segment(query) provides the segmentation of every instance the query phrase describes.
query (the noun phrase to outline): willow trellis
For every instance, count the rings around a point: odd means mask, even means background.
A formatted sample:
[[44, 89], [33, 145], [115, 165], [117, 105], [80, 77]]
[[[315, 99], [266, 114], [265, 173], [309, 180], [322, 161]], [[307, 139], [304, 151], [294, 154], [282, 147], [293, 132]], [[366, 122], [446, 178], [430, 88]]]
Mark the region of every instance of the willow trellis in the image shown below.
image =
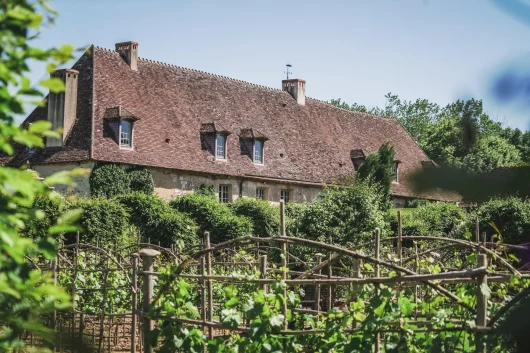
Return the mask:
[[[97, 312], [89, 312], [83, 307], [74, 307], [67, 313], [58, 313], [50, 318], [50, 324], [58, 333], [58, 350], [74, 350], [75, 343], [84, 342], [99, 352], [125, 351], [150, 353], [154, 350], [145, 339], [157, 321], [173, 321], [201, 327], [209, 339], [232, 331], [245, 332], [250, 329], [244, 322], [236, 328], [227, 328], [214, 317], [215, 308], [220, 306], [222, 302], [215, 302], [213, 283], [230, 283], [253, 284], [265, 290], [280, 277], [288, 287], [303, 286], [309, 293], [296, 311], [321, 316], [332, 308], [341, 308], [346, 304], [340, 290], [345, 286], [360, 286], [366, 284], [384, 284], [398, 290], [410, 289], [417, 301], [422, 295], [422, 288], [429, 287], [476, 315], [476, 327], [469, 327], [456, 317], [454, 327], [440, 330], [482, 333], [491, 331], [498, 320], [522, 295], [517, 296], [491, 318], [487, 318], [487, 299], [479, 288], [488, 282], [508, 282], [513, 275], [530, 279], [530, 271], [515, 268], [496, 251], [500, 247], [508, 251], [524, 250], [528, 247], [487, 242], [484, 235], [481, 239], [477, 220], [474, 242], [458, 239], [424, 236], [402, 236], [401, 218], [398, 212], [398, 236], [382, 238], [379, 230], [375, 228], [373, 241], [350, 248], [305, 239], [286, 236], [283, 202], [280, 208], [282, 234], [276, 237], [245, 236], [212, 246], [209, 233], [205, 232], [201, 248], [187, 256], [176, 251], [176, 245], [166, 249], [160, 245], [140, 242], [125, 249], [119, 249], [117, 244], [111, 249], [103, 249], [100, 245], [82, 244], [77, 237], [73, 243], [62, 247], [56, 260], [49, 264], [33, 264], [51, 272], [55, 278], [68, 276], [69, 289], [72, 295], [94, 291], [102, 294]], [[155, 279], [161, 274], [154, 269], [168, 264], [179, 264], [179, 270], [171, 274], [172, 279], [184, 279], [197, 282], [200, 293], [200, 319], [148, 315], [152, 306], [168, 289], [162, 285], [155, 288]], [[417, 258], [437, 254], [438, 260], [448, 256], [456, 247], [477, 253], [477, 265], [472, 268], [452, 269], [438, 273], [418, 273]], [[459, 283], [475, 283], [478, 303], [474, 306], [464, 303], [445, 286]], [[110, 290], [126, 292], [130, 301], [128, 310], [117, 311], [107, 299]], [[78, 285], [80, 275], [101, 272], [103, 281], [96, 288]], [[259, 270], [259, 278], [240, 277], [224, 273], [239, 266], [245, 266]], [[286, 321], [280, 333], [291, 335], [315, 334], [323, 331], [318, 329], [290, 330]], [[399, 323], [393, 321], [380, 331], [381, 339], [376, 340], [374, 351], [379, 352], [384, 333], [399, 330]], [[126, 281], [122, 288], [117, 288], [107, 281], [113, 272], [121, 272]], [[417, 332], [433, 330], [428, 320], [416, 312]], [[301, 259], [289, 250], [294, 246], [312, 250], [312, 259]], [[80, 253], [92, 253], [90, 266], [81, 266]], [[488, 262], [499, 264], [505, 270], [488, 272]], [[237, 255], [242, 250], [248, 255], [240, 260]], [[362, 264], [373, 264], [373, 270], [366, 270]], [[344, 261], [348, 264], [347, 268], [338, 265]], [[287, 306], [281, 308], [286, 318]], [[418, 248], [419, 243], [431, 246]]]

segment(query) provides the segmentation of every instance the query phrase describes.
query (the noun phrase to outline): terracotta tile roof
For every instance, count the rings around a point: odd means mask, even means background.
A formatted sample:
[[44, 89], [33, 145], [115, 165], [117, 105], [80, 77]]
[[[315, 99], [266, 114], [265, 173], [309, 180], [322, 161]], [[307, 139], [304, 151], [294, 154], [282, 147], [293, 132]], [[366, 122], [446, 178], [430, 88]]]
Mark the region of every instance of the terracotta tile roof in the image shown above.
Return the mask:
[[[361, 150], [365, 153], [373, 153], [386, 141], [392, 142], [396, 152], [396, 159], [400, 161], [400, 183], [392, 186], [393, 194], [410, 197], [416, 196], [407, 185], [405, 175], [422, 166], [422, 162], [429, 159], [397, 120], [338, 108], [319, 100], [307, 98], [305, 106], [300, 106], [287, 92], [217, 75], [139, 58], [137, 71], [132, 70], [116, 51], [93, 47], [73, 67], [80, 72], [77, 120], [64, 148], [37, 154], [33, 163], [55, 163], [65, 161], [88, 159], [158, 167], [221, 175], [238, 176], [320, 184], [334, 182], [346, 174], [355, 173], [350, 156], [351, 150]], [[104, 133], [104, 118], [110, 114], [108, 110], [118, 106], [137, 117], [134, 129], [134, 150], [122, 150], [114, 140]], [[201, 133], [205, 128], [233, 133], [227, 139], [228, 162], [217, 162], [207, 150], [201, 148]], [[243, 131], [268, 138], [264, 145], [265, 164], [257, 166], [245, 155], [241, 154], [239, 135]], [[46, 111], [38, 108], [28, 117], [27, 121], [45, 118]], [[435, 199], [446, 199], [442, 193], [431, 193], [422, 196]], [[94, 139], [90, 145], [91, 133]]]

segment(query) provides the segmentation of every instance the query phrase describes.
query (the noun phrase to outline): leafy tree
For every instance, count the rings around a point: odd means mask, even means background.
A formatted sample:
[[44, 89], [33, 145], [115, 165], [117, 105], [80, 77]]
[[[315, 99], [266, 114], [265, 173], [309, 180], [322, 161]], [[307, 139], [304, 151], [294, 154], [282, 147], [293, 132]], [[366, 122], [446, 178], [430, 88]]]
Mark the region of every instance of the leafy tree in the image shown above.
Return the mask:
[[477, 172], [487, 172], [501, 166], [515, 166], [521, 164], [521, 159], [519, 150], [504, 139], [498, 136], [491, 135], [481, 139], [469, 154], [464, 157], [462, 162], [465, 169]]
[[[58, 197], [31, 172], [0, 166], [0, 351], [26, 350], [22, 335], [29, 332], [49, 343], [53, 344], [53, 331], [44, 325], [45, 317], [55, 310], [63, 309], [69, 306], [70, 299], [66, 292], [54, 285], [51, 278], [42, 274], [39, 269], [31, 267], [25, 258], [53, 260], [56, 256], [56, 242], [52, 235], [78, 229], [72, 225], [79, 213], [78, 209], [62, 213], [46, 233], [42, 228], [34, 240], [23, 236], [24, 231], [44, 219], [44, 212], [38, 208], [43, 204], [38, 200]], [[46, 121], [35, 122], [24, 130], [15, 123], [14, 116], [24, 113], [24, 106], [28, 98], [42, 95], [32, 86], [28, 75], [28, 62], [32, 60], [47, 62], [49, 72], [53, 71], [57, 66], [71, 59], [73, 50], [72, 46], [64, 46], [59, 49], [40, 49], [31, 44], [36, 39], [45, 19], [53, 21], [55, 13], [49, 9], [46, 0], [33, 1], [23, 0], [5, 0], [0, 3], [0, 26], [1, 30], [0, 53], [0, 153], [9, 155], [14, 152], [13, 143], [33, 147], [45, 147], [41, 136], [60, 137], [58, 133], [50, 130], [51, 124]], [[71, 172], [61, 172], [44, 179], [47, 185], [64, 184], [73, 185], [72, 177], [85, 172], [77, 171]], [[58, 77], [41, 80], [40, 85], [54, 92], [64, 91], [64, 85]], [[42, 223], [43, 227], [51, 225]]]
[[253, 225], [254, 235], [267, 237], [272, 236], [276, 236], [280, 234], [280, 224], [279, 211], [278, 207], [272, 206], [269, 202], [252, 198], [240, 198], [228, 206], [231, 208], [235, 215], [245, 217], [251, 220]]
[[357, 177], [361, 180], [370, 180], [375, 182], [380, 185], [383, 195], [384, 200], [390, 200], [391, 186], [393, 178], [393, 174], [392, 170], [394, 162], [394, 148], [388, 143], [384, 143], [379, 149], [377, 153], [370, 154], [366, 159], [365, 163], [358, 169]]

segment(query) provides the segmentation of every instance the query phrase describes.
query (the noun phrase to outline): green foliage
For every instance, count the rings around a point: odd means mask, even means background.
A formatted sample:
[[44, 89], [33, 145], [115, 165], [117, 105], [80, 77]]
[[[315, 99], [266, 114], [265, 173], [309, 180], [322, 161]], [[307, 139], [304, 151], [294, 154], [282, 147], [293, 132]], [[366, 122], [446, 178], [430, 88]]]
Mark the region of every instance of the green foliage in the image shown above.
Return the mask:
[[501, 123], [493, 120], [484, 112], [482, 101], [473, 99], [467, 100], [460, 100], [442, 107], [425, 99], [418, 99], [414, 101], [403, 101], [396, 95], [390, 93], [385, 96], [387, 100], [386, 107], [368, 109], [364, 106], [356, 104], [349, 105], [339, 99], [331, 100], [331, 104], [346, 109], [394, 118], [400, 121], [407, 130], [417, 141], [430, 158], [442, 165], [461, 168], [474, 172], [489, 171], [499, 166], [512, 165], [518, 165], [530, 163], [530, 131], [522, 132], [518, 129], [503, 128]]
[[201, 184], [193, 193], [203, 195], [216, 199], [217, 195], [215, 187], [212, 185], [207, 186], [203, 184]]
[[309, 203], [298, 203], [290, 202], [285, 205], [286, 225], [286, 232], [288, 236], [304, 237], [301, 232], [302, 225], [302, 221], [306, 212], [310, 205]]
[[377, 153], [370, 154], [366, 159], [365, 163], [358, 170], [357, 176], [360, 180], [373, 181], [380, 185], [385, 200], [390, 200], [391, 184], [394, 177], [392, 170], [394, 162], [394, 148], [388, 143], [384, 143], [379, 149]]
[[365, 182], [359, 182], [351, 186], [332, 188], [321, 194], [312, 204], [308, 204], [306, 210], [302, 212], [296, 212], [302, 217], [297, 223], [298, 235], [310, 239], [347, 246], [353, 244], [358, 244], [372, 239], [375, 228], [378, 227], [384, 230], [387, 228], [387, 219], [386, 203], [382, 201], [378, 187]]
[[134, 167], [127, 170], [128, 177], [130, 182], [130, 188], [131, 192], [141, 192], [150, 195], [154, 193], [154, 182], [152, 174], [145, 168]]
[[[454, 203], [436, 202], [429, 202], [411, 210], [413, 212], [402, 213], [402, 230], [404, 236], [424, 235], [450, 237], [462, 237], [465, 232], [467, 217], [466, 212]], [[392, 229], [397, 233], [397, 217], [394, 216], [392, 220]]]
[[115, 200], [125, 207], [130, 215], [130, 222], [139, 230], [144, 241], [150, 240], [153, 244], [160, 242], [161, 245], [168, 247], [172, 244], [177, 244], [178, 248], [182, 250], [199, 243], [199, 239], [196, 234], [197, 227], [191, 219], [186, 215], [173, 209], [165, 202], [156, 195], [149, 195], [142, 193], [134, 193], [118, 196]]
[[199, 226], [199, 233], [201, 234], [205, 231], [210, 231], [212, 242], [216, 243], [246, 235], [252, 234], [252, 224], [250, 220], [244, 217], [237, 217], [226, 204], [220, 203], [211, 197], [199, 194], [189, 194], [187, 195], [178, 197], [170, 202], [170, 206], [179, 211], [188, 214]]
[[94, 196], [101, 196], [109, 198], [122, 194], [127, 194], [130, 190], [130, 180], [125, 170], [116, 164], [96, 164], [90, 174], [89, 180], [91, 195]]
[[82, 209], [83, 211], [79, 221], [81, 228], [81, 233], [80, 241], [84, 243], [96, 244], [98, 241], [101, 247], [113, 247], [117, 243], [123, 246], [127, 244], [127, 235], [129, 216], [125, 208], [117, 201], [101, 198], [81, 199], [72, 202], [68, 207], [75, 209]]
[[229, 205], [235, 215], [248, 218], [252, 222], [254, 235], [267, 237], [280, 235], [280, 225], [279, 208], [271, 205], [269, 202], [252, 198], [240, 198]]
[[[36, 261], [40, 259], [53, 260], [56, 255], [56, 242], [53, 238], [54, 234], [78, 229], [74, 224], [78, 211], [62, 213], [56, 219], [44, 220], [45, 214], [39, 207], [47, 208], [48, 199], [54, 197], [52, 191], [33, 174], [27, 171], [0, 166], [0, 351], [28, 351], [22, 338], [30, 333], [48, 343], [53, 342], [53, 332], [43, 324], [45, 317], [54, 311], [68, 308], [70, 299], [67, 293], [53, 284], [51, 277], [42, 274], [40, 270], [31, 267], [26, 258]], [[1, 40], [0, 45], [0, 153], [10, 155], [14, 152], [14, 144], [32, 147], [44, 147], [43, 137], [60, 137], [58, 131], [50, 131], [51, 123], [47, 121], [36, 122], [26, 128], [19, 127], [15, 122], [15, 116], [24, 114], [24, 106], [29, 103], [28, 98], [43, 96], [30, 81], [28, 74], [30, 61], [46, 62], [49, 72], [72, 58], [73, 46], [64, 46], [60, 48], [42, 49], [34, 47], [31, 40], [38, 37], [45, 19], [52, 23], [56, 14], [48, 9], [48, 1], [7, 0], [0, 3]], [[73, 176], [80, 175], [81, 171], [77, 170], [73, 172], [65, 172], [50, 176], [46, 181], [51, 185], [61, 184], [73, 185]], [[56, 78], [41, 80], [40, 85], [57, 92], [64, 89], [62, 82]], [[33, 235], [36, 239], [24, 238], [23, 234]]]
[[474, 213], [478, 218], [480, 222], [480, 230], [487, 232], [488, 236], [497, 235], [499, 239], [506, 243], [517, 244], [530, 242], [530, 200], [523, 201], [515, 196], [503, 199], [494, 199], [481, 205]]
[[63, 210], [63, 202], [61, 198], [57, 197], [50, 198], [50, 197], [39, 196], [35, 200], [30, 209], [34, 210], [38, 210], [45, 215], [41, 218], [34, 218], [27, 221], [24, 231], [24, 235], [33, 238], [33, 239], [47, 237], [49, 228], [56, 224]]

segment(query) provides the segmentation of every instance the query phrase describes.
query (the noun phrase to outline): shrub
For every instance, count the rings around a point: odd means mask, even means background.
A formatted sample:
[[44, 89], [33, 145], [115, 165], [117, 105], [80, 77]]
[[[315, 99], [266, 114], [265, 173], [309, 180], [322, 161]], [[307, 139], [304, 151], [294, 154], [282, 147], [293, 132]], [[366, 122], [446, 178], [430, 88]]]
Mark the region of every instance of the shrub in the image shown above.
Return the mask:
[[93, 198], [89, 199], [79, 199], [71, 203], [68, 207], [72, 209], [79, 208], [84, 210], [79, 222], [82, 228], [81, 232], [81, 242], [95, 244], [98, 240], [101, 247], [112, 246], [117, 242], [121, 247], [128, 243], [127, 239], [129, 227], [129, 215], [124, 207], [116, 201], [103, 198]]
[[62, 206], [62, 200], [58, 197], [54, 198], [48, 197], [37, 197], [32, 205], [31, 209], [41, 211], [43, 217], [39, 218], [36, 217], [31, 219], [26, 222], [26, 227], [23, 232], [24, 235], [34, 239], [48, 237], [48, 231], [50, 227], [56, 224], [58, 219], [61, 214]]
[[113, 164], [96, 164], [89, 177], [90, 190], [92, 196], [103, 196], [109, 198], [122, 194], [127, 194], [130, 190], [130, 184], [128, 176], [124, 169], [122, 169], [119, 165]]
[[170, 206], [179, 211], [186, 213], [198, 224], [200, 235], [205, 231], [210, 232], [212, 242], [217, 243], [238, 237], [252, 234], [252, 224], [246, 217], [239, 217], [234, 214], [226, 204], [220, 203], [211, 197], [199, 194], [189, 194], [177, 198], [170, 202]]
[[130, 184], [130, 188], [131, 192], [141, 192], [150, 195], [154, 193], [154, 181], [151, 173], [145, 168], [134, 167], [127, 170], [127, 172]]
[[259, 236], [267, 237], [280, 235], [280, 226], [279, 207], [272, 206], [269, 202], [252, 198], [240, 198], [229, 205], [235, 215], [246, 217], [252, 222], [254, 235]]
[[300, 203], [288, 202], [285, 207], [286, 225], [286, 232], [288, 236], [301, 236], [301, 231], [300, 231], [303, 218], [310, 204], [308, 203]]
[[115, 200], [124, 206], [131, 216], [131, 223], [136, 226], [145, 240], [149, 239], [155, 243], [160, 242], [161, 245], [166, 246], [176, 243], [181, 250], [190, 245], [195, 245], [200, 242], [196, 234], [197, 228], [193, 221], [186, 215], [176, 211], [161, 199], [155, 195], [149, 195], [142, 193], [133, 193], [125, 195], [120, 195]]
[[[436, 202], [425, 202], [412, 212], [402, 215], [402, 231], [404, 236], [424, 235], [452, 237], [462, 237], [465, 232], [467, 216], [464, 210], [452, 203]], [[393, 216], [391, 223], [392, 230], [397, 234], [397, 216]]]
[[308, 205], [299, 224], [300, 235], [311, 239], [338, 244], [345, 246], [356, 244], [372, 239], [373, 233], [376, 227], [380, 227], [385, 232], [388, 226], [387, 220], [386, 204], [381, 195], [378, 187], [366, 182], [358, 182], [350, 186], [333, 188], [321, 194], [313, 203]]
[[481, 205], [473, 214], [478, 217], [481, 232], [485, 231], [490, 236], [497, 233], [496, 228], [499, 230], [501, 239], [505, 242], [516, 244], [530, 242], [530, 202], [513, 197], [502, 199], [494, 199]]
[[216, 199], [217, 196], [215, 187], [212, 185], [207, 186], [203, 184], [202, 184], [193, 192], [196, 194], [198, 194], [210, 197]]

